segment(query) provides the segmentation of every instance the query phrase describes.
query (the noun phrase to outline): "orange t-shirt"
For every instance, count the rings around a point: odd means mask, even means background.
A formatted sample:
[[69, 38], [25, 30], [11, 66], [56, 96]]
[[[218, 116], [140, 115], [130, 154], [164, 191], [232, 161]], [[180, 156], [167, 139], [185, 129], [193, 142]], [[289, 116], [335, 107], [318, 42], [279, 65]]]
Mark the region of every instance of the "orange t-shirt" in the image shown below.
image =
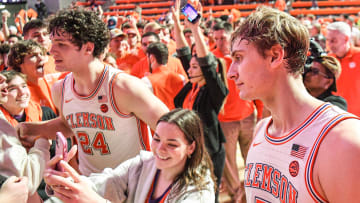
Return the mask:
[[[237, 89], [234, 81], [230, 79], [227, 79], [229, 93], [227, 97], [226, 98], [224, 106], [224, 110], [219, 113], [218, 117], [219, 121], [224, 122], [228, 122], [241, 120], [247, 117], [253, 113], [255, 106], [253, 102], [240, 99], [239, 94], [239, 90]], [[232, 62], [232, 59], [228, 56], [224, 56], [220, 50], [216, 49], [211, 52], [218, 58], [223, 58], [226, 62], [226, 71], [227, 73], [229, 69]]]
[[[147, 57], [143, 57], [145, 58], [140, 59], [140, 61], [135, 64], [134, 65], [131, 71], [131, 75], [141, 78], [145, 76], [146, 74], [150, 72], [149, 69], [149, 65]], [[185, 72], [179, 59], [175, 58], [176, 57], [169, 56], [167, 66], [169, 69], [170, 70], [180, 74], [187, 78], [187, 74]]]
[[126, 54], [124, 57], [116, 59], [116, 63], [118, 67], [118, 69], [123, 70], [125, 72], [130, 74], [132, 67], [133, 69], [134, 64], [138, 62], [140, 59], [139, 57], [132, 54]]
[[192, 110], [197, 96], [201, 87], [202, 86], [199, 86], [195, 83], [192, 84], [192, 88], [191, 90], [186, 96], [183, 102], [183, 108], [186, 109]]
[[341, 64], [342, 69], [341, 74], [337, 81], [337, 90], [336, 94], [340, 95], [340, 96], [344, 97], [347, 102], [348, 106], [348, 112], [352, 113], [360, 117], [360, 59], [360, 48], [351, 46], [351, 47], [346, 56], [340, 59], [334, 55], [330, 54], [338, 59]]
[[154, 95], [157, 97], [171, 110], [175, 108], [174, 102], [174, 98], [183, 87], [185, 82], [178, 73], [172, 72], [174, 71], [169, 71], [167, 66], [161, 66], [153, 71], [153, 73], [147, 76], [147, 77], [151, 83]]
[[137, 56], [141, 59], [146, 56], [146, 55], [142, 49], [139, 49]]
[[58, 115], [58, 113], [54, 104], [53, 103], [51, 96], [51, 88], [50, 84], [45, 80], [46, 79], [40, 78], [38, 82], [38, 84], [34, 84], [28, 81], [27, 83], [30, 91], [31, 93], [31, 100], [41, 106], [46, 106], [50, 108]]

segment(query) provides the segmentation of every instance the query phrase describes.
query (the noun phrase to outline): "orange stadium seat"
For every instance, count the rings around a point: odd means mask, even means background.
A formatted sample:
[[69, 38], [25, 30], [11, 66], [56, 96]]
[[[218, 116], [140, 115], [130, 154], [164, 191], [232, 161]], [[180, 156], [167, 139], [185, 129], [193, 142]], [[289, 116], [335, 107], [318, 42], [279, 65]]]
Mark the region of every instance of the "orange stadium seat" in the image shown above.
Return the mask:
[[[104, 13], [104, 15], [113, 15], [120, 14], [118, 15], [132, 14], [134, 9], [138, 4], [142, 9], [142, 18], [147, 20], [158, 19], [165, 14], [170, 11], [170, 7], [174, 4], [172, 0], [116, 0], [116, 5], [109, 7], [109, 11]], [[305, 1], [296, 1], [292, 3], [293, 10], [291, 10], [290, 14], [296, 16], [301, 14], [305, 15], [309, 14], [320, 15], [328, 15], [351, 14], [357, 14], [360, 10], [360, 0], [345, 1], [337, 0], [333, 0], [317, 1], [319, 9], [310, 10], [312, 3], [310, 0]], [[244, 17], [249, 15], [253, 11], [260, 5], [264, 5], [273, 6], [270, 2], [269, 4], [267, 0], [266, 3], [244, 4], [240, 3], [231, 5], [209, 5], [203, 6], [203, 16], [208, 18], [210, 9], [212, 9], [214, 17], [218, 17], [222, 15], [228, 15], [232, 9], [236, 9], [240, 11], [239, 13]]]

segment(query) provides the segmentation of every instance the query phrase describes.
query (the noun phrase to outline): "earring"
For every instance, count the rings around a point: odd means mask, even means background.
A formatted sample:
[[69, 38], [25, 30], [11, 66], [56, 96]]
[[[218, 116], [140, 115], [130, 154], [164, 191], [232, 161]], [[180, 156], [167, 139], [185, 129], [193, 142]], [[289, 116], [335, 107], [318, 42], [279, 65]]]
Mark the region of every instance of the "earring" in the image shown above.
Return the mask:
[[191, 158], [191, 154], [189, 154], [187, 156], [189, 160]]

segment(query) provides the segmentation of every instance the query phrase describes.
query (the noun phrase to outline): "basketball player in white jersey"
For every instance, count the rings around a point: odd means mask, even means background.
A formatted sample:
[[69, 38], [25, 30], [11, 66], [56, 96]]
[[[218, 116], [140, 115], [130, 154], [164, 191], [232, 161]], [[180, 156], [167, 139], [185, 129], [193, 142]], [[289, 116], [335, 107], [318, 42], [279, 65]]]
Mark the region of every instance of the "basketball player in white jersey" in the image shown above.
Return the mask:
[[342, 110], [328, 103], [324, 103], [311, 96], [304, 87], [301, 75], [305, 62], [309, 45], [309, 35], [307, 29], [298, 20], [283, 12], [266, 7], [258, 7], [232, 35], [232, 52], [233, 62], [228, 73], [229, 77], [234, 80], [240, 92], [240, 98], [250, 100], [260, 99], [271, 112], [272, 116], [259, 122], [255, 131], [255, 136], [248, 153], [246, 162], [245, 181], [246, 198], [248, 203], [277, 202], [297, 202], [301, 203], [314, 202], [360, 202], [359, 190], [360, 186], [360, 123], [359, 118]]
[[142, 150], [149, 150], [149, 140], [146, 127], [141, 121], [145, 121], [153, 130], [159, 117], [168, 111], [167, 107], [148, 90], [140, 80], [102, 63], [100, 58], [109, 42], [109, 34], [105, 24], [91, 11], [68, 10], [59, 12], [49, 23], [49, 30], [51, 35], [52, 47], [50, 51], [55, 60], [56, 70], [62, 72], [67, 71], [71, 72], [63, 80], [56, 82], [52, 88], [52, 97], [54, 103], [61, 113], [59, 117], [51, 121], [38, 123], [26, 123], [18, 127], [19, 135], [27, 140], [31, 140], [31, 136], [40, 136], [54, 139], [56, 132], [61, 131], [68, 136], [75, 135], [78, 146], [79, 169], [82, 174], [87, 175], [93, 172], [100, 172], [107, 167], [113, 168], [128, 159], [135, 156]]

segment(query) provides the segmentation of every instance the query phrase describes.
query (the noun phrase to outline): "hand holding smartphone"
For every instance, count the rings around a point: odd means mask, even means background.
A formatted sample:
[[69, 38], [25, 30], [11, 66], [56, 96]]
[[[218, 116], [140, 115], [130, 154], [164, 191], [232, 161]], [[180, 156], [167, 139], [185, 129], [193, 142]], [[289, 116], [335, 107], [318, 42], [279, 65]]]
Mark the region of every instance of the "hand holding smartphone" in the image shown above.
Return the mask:
[[187, 3], [184, 7], [181, 8], [181, 12], [186, 16], [191, 23], [195, 23], [199, 20], [201, 16], [197, 11], [191, 4]]
[[[67, 157], [67, 150], [68, 146], [67, 145], [67, 141], [65, 137], [61, 132], [57, 132], [56, 135], [56, 151], [55, 149], [56, 155], [62, 155], [64, 161]], [[64, 171], [62, 167], [60, 166], [59, 162], [58, 162], [55, 169], [59, 171]]]

